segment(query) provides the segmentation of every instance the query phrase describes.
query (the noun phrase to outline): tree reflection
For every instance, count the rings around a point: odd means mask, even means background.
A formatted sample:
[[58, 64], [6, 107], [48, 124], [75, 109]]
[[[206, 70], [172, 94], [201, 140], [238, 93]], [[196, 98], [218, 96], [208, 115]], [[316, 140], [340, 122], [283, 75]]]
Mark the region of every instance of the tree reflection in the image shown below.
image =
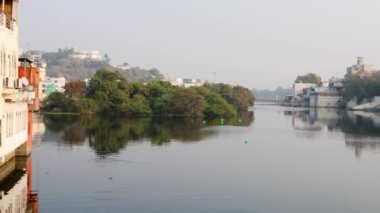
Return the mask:
[[128, 143], [134, 143], [146, 141], [150, 141], [152, 145], [162, 146], [173, 141], [180, 142], [196, 142], [215, 135], [219, 132], [215, 129], [206, 127], [219, 125], [220, 126], [226, 125], [237, 126], [250, 126], [254, 120], [254, 116], [253, 112], [244, 112], [236, 117], [228, 119], [221, 118], [212, 120], [204, 120], [200, 118], [187, 117], [181, 118], [148, 117], [129, 119], [123, 119], [100, 117], [91, 117], [44, 115], [44, 123], [49, 130], [60, 134], [64, 142], [69, 145], [82, 145], [88, 139], [90, 147], [94, 149], [97, 155], [104, 157], [112, 154], [116, 154], [121, 150], [125, 149]]
[[380, 137], [380, 127], [379, 123], [380, 119], [380, 115], [376, 114], [377, 113], [349, 112], [345, 112], [342, 117], [342, 131], [346, 133], [358, 135], [375, 136], [376, 136]]
[[90, 125], [88, 127], [87, 132], [88, 130], [89, 143], [91, 147], [95, 150], [98, 155], [105, 155], [114, 153], [118, 153], [120, 149], [124, 148], [128, 142], [130, 138], [130, 122], [124, 122], [120, 120], [103, 119], [96, 117], [98, 118], [91, 119]]
[[48, 129], [54, 132], [63, 132], [63, 139], [65, 143], [72, 144], [82, 144], [85, 142], [86, 134], [86, 129], [84, 125], [83, 126], [81, 122], [77, 122], [79, 121], [79, 117], [77, 116], [72, 116], [54, 115], [50, 115], [48, 116], [44, 116], [44, 120], [43, 118], [45, 124]]
[[357, 157], [360, 157], [362, 150], [371, 150], [380, 149], [380, 114], [376, 113], [360, 112], [345, 112], [342, 117], [342, 130], [345, 134], [345, 140], [346, 146], [354, 149]]

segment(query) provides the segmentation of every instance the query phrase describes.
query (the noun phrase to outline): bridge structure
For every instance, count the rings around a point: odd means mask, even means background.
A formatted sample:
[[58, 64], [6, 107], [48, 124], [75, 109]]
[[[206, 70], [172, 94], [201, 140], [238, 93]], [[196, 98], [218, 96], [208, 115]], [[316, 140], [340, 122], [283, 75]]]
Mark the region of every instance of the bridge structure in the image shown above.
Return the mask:
[[283, 105], [285, 104], [284, 100], [274, 99], [265, 99], [259, 98], [255, 100], [255, 104], [260, 105]]

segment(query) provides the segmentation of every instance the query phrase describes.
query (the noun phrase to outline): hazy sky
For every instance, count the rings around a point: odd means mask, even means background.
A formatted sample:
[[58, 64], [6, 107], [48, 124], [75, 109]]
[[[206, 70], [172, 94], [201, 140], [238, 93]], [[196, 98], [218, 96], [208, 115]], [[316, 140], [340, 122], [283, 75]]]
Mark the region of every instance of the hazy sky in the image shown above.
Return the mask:
[[216, 81], [242, 85], [252, 88], [274, 88], [278, 86], [289, 87], [298, 75], [313, 72], [319, 74], [326, 79], [330, 76], [343, 76], [346, 67], [355, 63], [357, 56], [364, 56], [367, 62], [380, 69], [380, 0], [209, 0], [109, 0], [105, 1], [83, 0], [20, 0], [21, 44], [23, 49], [56, 50], [61, 47], [75, 46], [85, 50], [99, 50], [110, 55], [114, 63], [126, 62], [146, 68], [158, 68], [161, 72], [180, 77], [197, 78], [213, 81], [213, 73], [216, 72]]

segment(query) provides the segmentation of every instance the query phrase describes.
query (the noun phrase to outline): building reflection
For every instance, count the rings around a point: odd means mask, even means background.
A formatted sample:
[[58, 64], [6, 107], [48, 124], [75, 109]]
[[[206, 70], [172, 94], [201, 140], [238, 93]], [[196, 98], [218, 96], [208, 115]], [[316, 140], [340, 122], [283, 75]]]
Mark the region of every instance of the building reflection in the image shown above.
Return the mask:
[[312, 136], [317, 136], [322, 131], [339, 131], [344, 132], [345, 146], [354, 149], [357, 157], [360, 157], [362, 151], [369, 150], [380, 150], [380, 113], [357, 111], [340, 111], [333, 109], [314, 108], [316, 109], [309, 109], [289, 111], [289, 110], [284, 112], [284, 116], [292, 116], [292, 124], [294, 129], [299, 130], [307, 130], [303, 135]]
[[[32, 158], [29, 156], [25, 157], [18, 157], [14, 158], [2, 166], [0, 168], [0, 213], [37, 213], [39, 210], [39, 201], [38, 194], [33, 191], [32, 182]], [[30, 126], [30, 131], [28, 131], [28, 143], [32, 143], [33, 138], [38, 137], [44, 133], [44, 125], [41, 125], [40, 118], [36, 114], [33, 118], [32, 124]]]
[[30, 157], [18, 157], [8, 162], [8, 163], [1, 167], [0, 174], [0, 212], [8, 213], [15, 212], [25, 213], [28, 212], [34, 213], [38, 212], [38, 195], [32, 191], [32, 163]]
[[310, 108], [312, 109], [307, 109], [295, 111], [285, 111], [284, 114], [288, 116], [292, 116], [292, 124], [294, 128], [299, 130], [320, 131], [332, 131], [340, 129], [340, 117], [339, 113], [336, 109], [320, 108]]

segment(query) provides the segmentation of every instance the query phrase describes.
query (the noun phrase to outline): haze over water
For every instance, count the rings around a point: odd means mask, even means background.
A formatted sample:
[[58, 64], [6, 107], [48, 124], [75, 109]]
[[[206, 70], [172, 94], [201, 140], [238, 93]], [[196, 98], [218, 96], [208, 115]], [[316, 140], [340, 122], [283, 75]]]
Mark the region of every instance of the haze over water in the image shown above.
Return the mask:
[[184, 1], [172, 0], [148, 1], [113, 0], [96, 4], [90, 0], [69, 0], [63, 1], [35, 0], [20, 2], [20, 13], [21, 46], [24, 50], [33, 49], [55, 51], [59, 48], [75, 46], [84, 50], [97, 50], [110, 56], [113, 63], [120, 64], [124, 62], [145, 68], [158, 68], [162, 73], [185, 78], [198, 78], [212, 82], [216, 72], [216, 82], [222, 82], [241, 85], [251, 88], [274, 89], [279, 86], [290, 87], [298, 75], [311, 72], [319, 75], [325, 80], [335, 77], [344, 77], [347, 66], [353, 65], [357, 56], [364, 56], [369, 63], [378, 69], [380, 56], [378, 39], [380, 35], [379, 23], [380, 18], [377, 14], [380, 8], [380, 0], [322, 0], [316, 1], [284, 0], [237, 0], [233, 1], [221, 0], [200, 0]]
[[87, 120], [70, 117], [63, 122], [61, 117], [46, 117], [41, 120], [37, 129], [44, 130], [34, 137], [33, 156], [33, 185], [40, 195], [40, 212], [219, 212], [348, 212], [378, 212], [380, 208], [380, 190], [378, 164], [380, 157], [380, 134], [379, 115], [371, 113], [340, 112], [326, 109], [316, 110], [261, 106], [253, 108], [254, 114], [247, 114], [221, 125], [219, 121], [188, 120], [141, 119], [127, 121]]

